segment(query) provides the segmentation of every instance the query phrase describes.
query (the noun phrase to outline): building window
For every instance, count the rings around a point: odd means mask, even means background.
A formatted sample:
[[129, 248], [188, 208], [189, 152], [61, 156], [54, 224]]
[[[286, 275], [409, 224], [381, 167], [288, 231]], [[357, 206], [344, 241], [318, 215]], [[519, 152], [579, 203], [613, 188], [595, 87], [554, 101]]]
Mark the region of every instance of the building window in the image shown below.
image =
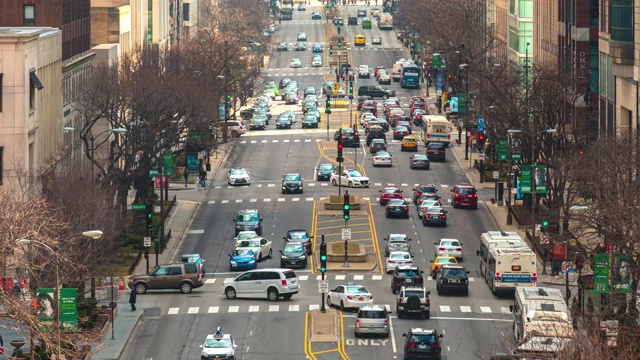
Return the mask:
[[36, 90], [40, 90], [43, 89], [43, 86], [39, 79], [35, 73], [36, 72], [31, 72], [30, 75], [30, 93], [29, 91], [30, 97], [29, 96], [30, 104], [30, 109], [34, 109], [36, 104], [34, 103], [36, 102], [35, 95]]
[[189, 3], [183, 3], [183, 17], [184, 21], [190, 21], [190, 15], [189, 11], [190, 5]]
[[511, 15], [515, 15], [516, 13], [516, 0], [509, 0], [509, 12]]
[[23, 8], [23, 26], [35, 26], [35, 5], [33, 4], [25, 4]]
[[634, 41], [634, 19], [633, 15], [634, 9], [634, 0], [613, 0], [610, 4], [610, 13], [611, 19], [609, 24], [610, 28], [611, 40], [617, 41], [632, 42]]
[[603, 32], [608, 33], [609, 31], [608, 17], [609, 13], [609, 6], [608, 8], [609, 3], [608, 0], [601, 0], [600, 15], [600, 31]]

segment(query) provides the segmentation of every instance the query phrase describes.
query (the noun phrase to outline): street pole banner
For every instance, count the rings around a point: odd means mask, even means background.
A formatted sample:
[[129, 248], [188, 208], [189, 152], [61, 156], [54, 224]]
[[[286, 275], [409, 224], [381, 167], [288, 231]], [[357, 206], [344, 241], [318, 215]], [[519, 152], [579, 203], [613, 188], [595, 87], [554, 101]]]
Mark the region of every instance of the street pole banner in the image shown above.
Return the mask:
[[60, 322], [61, 330], [65, 332], [78, 331], [78, 322], [77, 299], [77, 289], [73, 288], [61, 288], [60, 291]]
[[53, 325], [56, 312], [54, 297], [54, 288], [37, 288], [36, 293], [37, 317], [40, 322], [39, 330], [44, 331], [51, 331], [54, 325]]
[[528, 194], [532, 192], [531, 187], [532, 183], [531, 178], [532, 166], [530, 165], [521, 165], [520, 168], [520, 192], [524, 194]]
[[609, 293], [609, 254], [594, 254], [594, 293]]
[[545, 164], [538, 164], [540, 165], [536, 165], [535, 169], [536, 183], [536, 193], [541, 194], [546, 194], [547, 192], [547, 180], [546, 175], [547, 165]]
[[631, 293], [631, 267], [632, 259], [630, 256], [623, 254], [616, 254], [615, 257], [614, 280], [614, 289], [615, 293]]

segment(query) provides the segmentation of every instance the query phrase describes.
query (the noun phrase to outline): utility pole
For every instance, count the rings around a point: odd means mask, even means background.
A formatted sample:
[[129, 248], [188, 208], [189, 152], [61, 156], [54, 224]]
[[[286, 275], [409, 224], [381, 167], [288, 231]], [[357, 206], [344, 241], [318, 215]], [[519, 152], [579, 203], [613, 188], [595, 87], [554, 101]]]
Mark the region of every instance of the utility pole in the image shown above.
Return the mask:
[[[343, 207], [344, 229], [348, 229], [347, 225], [350, 218], [350, 197], [347, 189], [344, 194]], [[345, 237], [344, 244], [344, 262], [343, 267], [349, 267], [348, 260], [348, 237]]]
[[[325, 275], [327, 268], [326, 264], [327, 260], [327, 255], [325, 239], [323, 234], [322, 236], [321, 234], [320, 255], [320, 264], [321, 276], [321, 280], [324, 284], [325, 279]], [[326, 313], [325, 300], [324, 293], [321, 293], [321, 307], [320, 311], [323, 313]]]
[[343, 137], [342, 128], [340, 128], [338, 132], [337, 156], [336, 160], [338, 163], [338, 188], [339, 194], [337, 195], [341, 195], [341, 186], [342, 170], [343, 160], [344, 162], [343, 153]]

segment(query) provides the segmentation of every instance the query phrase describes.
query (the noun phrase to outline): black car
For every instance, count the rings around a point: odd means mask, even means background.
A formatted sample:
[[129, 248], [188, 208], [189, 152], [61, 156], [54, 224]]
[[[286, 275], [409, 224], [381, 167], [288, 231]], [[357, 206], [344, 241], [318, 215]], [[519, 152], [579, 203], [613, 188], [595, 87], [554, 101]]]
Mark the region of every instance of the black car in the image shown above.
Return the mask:
[[286, 51], [288, 50], [288, 46], [286, 42], [281, 42], [277, 47], [277, 51]]
[[249, 125], [250, 130], [265, 130], [266, 128], [266, 119], [255, 117], [250, 122], [250, 127]]
[[447, 215], [447, 211], [440, 207], [432, 206], [427, 208], [425, 213], [422, 218], [422, 222], [423, 226], [434, 225], [446, 226]]
[[333, 164], [328, 163], [326, 164], [322, 164], [318, 166], [316, 173], [316, 180], [319, 181], [329, 181], [332, 173], [335, 172], [335, 168]]
[[289, 78], [284, 78], [279, 81], [279, 89], [284, 89], [291, 81], [291, 79]]
[[303, 194], [303, 180], [299, 173], [288, 173], [283, 176], [282, 181], [282, 194], [289, 193], [298, 193]]
[[255, 109], [254, 107], [250, 107], [240, 111], [241, 118], [244, 120], [248, 120], [252, 118], [255, 111]]
[[377, 153], [379, 151], [383, 150], [387, 150], [387, 145], [385, 140], [383, 139], [373, 139], [370, 144], [369, 147], [370, 153], [373, 154]]
[[380, 127], [376, 128], [374, 128], [370, 130], [367, 134], [366, 141], [366, 145], [369, 147], [373, 139], [383, 139], [386, 143], [386, 136], [383, 129]]
[[440, 339], [443, 335], [438, 335], [435, 329], [412, 328], [408, 333], [401, 334], [405, 338], [404, 351], [404, 360], [423, 359], [433, 359], [440, 360], [442, 353], [442, 347], [440, 343]]
[[291, 118], [287, 115], [280, 115], [276, 121], [276, 129], [291, 129], [292, 125]]
[[386, 206], [385, 215], [387, 218], [394, 217], [400, 217], [409, 218], [409, 210], [408, 203], [403, 199], [390, 199]]
[[305, 115], [302, 121], [302, 128], [318, 128], [319, 124], [316, 116], [312, 115]]
[[415, 266], [402, 265], [395, 268], [392, 274], [392, 278], [391, 287], [392, 293], [395, 294], [399, 291], [402, 286], [410, 286], [421, 285], [425, 282], [422, 274], [425, 273]]
[[426, 154], [430, 161], [446, 161], [446, 147], [444, 143], [438, 142], [432, 142], [427, 144], [426, 149]]
[[430, 168], [430, 161], [429, 161], [427, 156], [425, 155], [416, 154], [416, 155], [410, 157], [410, 168], [413, 169], [424, 169], [429, 170]]
[[312, 242], [313, 236], [311, 236], [307, 230], [303, 229], [292, 229], [287, 232], [287, 235], [283, 239], [288, 243], [295, 243], [302, 244], [305, 248], [308, 254], [311, 255], [312, 253]]
[[410, 132], [406, 127], [402, 126], [397, 126], [394, 130], [393, 135], [393, 139], [396, 140], [401, 140], [406, 136], [410, 135]]
[[295, 51], [305, 51], [306, 49], [306, 44], [303, 42], [297, 42], [295, 46]]
[[358, 10], [357, 15], [359, 17], [366, 17], [367, 13], [367, 9], [366, 9], [363, 8]]
[[468, 272], [462, 265], [444, 264], [441, 268], [436, 277], [436, 287], [438, 295], [442, 295], [445, 291], [456, 291], [461, 292], [466, 296], [468, 296], [469, 284]]
[[358, 24], [358, 20], [357, 17], [351, 16], [349, 16], [348, 19], [348, 25], [356, 25]]
[[280, 268], [290, 268], [295, 267], [306, 268], [308, 260], [307, 259], [307, 251], [303, 244], [297, 243], [287, 243], [284, 247], [280, 252], [282, 256], [281, 255]]
[[259, 210], [248, 209], [238, 211], [237, 216], [233, 220], [235, 223], [235, 236], [237, 236], [240, 231], [255, 231], [258, 235], [262, 236], [262, 218]]
[[438, 191], [435, 184], [426, 184], [424, 185], [420, 185], [417, 187], [412, 189], [414, 192], [413, 196], [413, 200], [414, 204], [418, 205], [418, 201], [423, 194], [426, 194], [436, 196]]
[[395, 90], [390, 90], [381, 86], [377, 86], [359, 86], [357, 96], [369, 96], [373, 98], [381, 98], [386, 99], [390, 97], [395, 97], [396, 95]]

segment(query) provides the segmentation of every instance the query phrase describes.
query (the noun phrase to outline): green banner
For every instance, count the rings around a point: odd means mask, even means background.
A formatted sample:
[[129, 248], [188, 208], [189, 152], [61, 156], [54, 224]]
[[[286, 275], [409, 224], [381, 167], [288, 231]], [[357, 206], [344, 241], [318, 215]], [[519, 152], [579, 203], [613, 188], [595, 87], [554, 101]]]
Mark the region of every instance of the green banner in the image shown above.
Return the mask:
[[531, 174], [532, 170], [532, 166], [530, 165], [521, 165], [520, 168], [520, 192], [524, 194], [527, 194], [532, 192], [531, 185], [532, 187]]
[[498, 161], [509, 161], [508, 137], [506, 136], [499, 136], [498, 139], [497, 147], [498, 155]]
[[55, 303], [54, 298], [54, 289], [50, 288], [37, 288], [36, 291], [37, 317], [40, 322], [39, 327], [40, 331], [50, 331], [54, 326], [54, 322], [56, 311]]
[[546, 174], [547, 166], [546, 164], [540, 164], [535, 166], [535, 177], [536, 193], [541, 194], [546, 194], [547, 192], [547, 178]]
[[163, 174], [164, 176], [173, 177], [174, 173], [173, 151], [171, 150], [167, 150], [163, 155], [162, 163], [163, 165]]
[[467, 107], [466, 94], [458, 94], [458, 112], [461, 113], [466, 113], [467, 111]]
[[595, 254], [594, 257], [594, 293], [609, 293], [609, 254]]
[[514, 151], [512, 154], [512, 160], [515, 161], [520, 161], [522, 158], [522, 153], [519, 151]]
[[73, 288], [61, 288], [60, 291], [60, 324], [62, 331], [66, 332], [77, 331], [78, 329], [78, 322], [77, 299], [77, 289]]
[[631, 265], [633, 260], [630, 256], [623, 254], [615, 254], [614, 281], [614, 291], [617, 293], [631, 293]]

